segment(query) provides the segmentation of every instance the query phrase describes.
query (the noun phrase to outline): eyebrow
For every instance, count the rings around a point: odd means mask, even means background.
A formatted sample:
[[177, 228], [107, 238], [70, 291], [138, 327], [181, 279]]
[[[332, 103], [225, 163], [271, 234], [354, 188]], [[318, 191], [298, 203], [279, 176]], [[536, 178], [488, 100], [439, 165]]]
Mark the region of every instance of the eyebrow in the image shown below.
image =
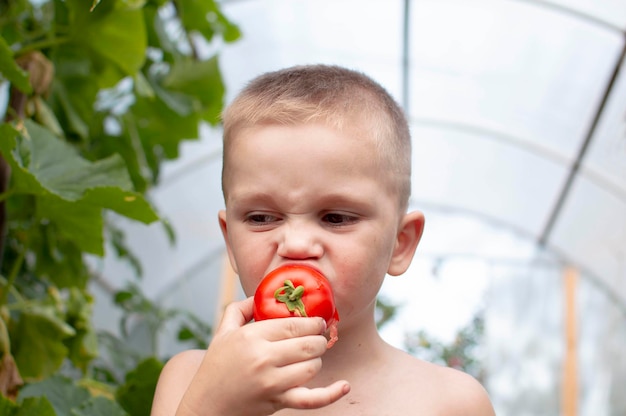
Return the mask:
[[[341, 209], [342, 207], [349, 208], [355, 207], [362, 210], [372, 206], [369, 200], [352, 196], [348, 196], [342, 193], [332, 192], [334, 193], [324, 194], [316, 196], [315, 207], [337, 208]], [[274, 194], [263, 192], [247, 191], [240, 194], [230, 196], [231, 202], [235, 202], [242, 205], [255, 204], [265, 205], [278, 208], [281, 204], [282, 195], [277, 198]]]
[[236, 201], [238, 203], [259, 203], [257, 202], [266, 203], [275, 203], [275, 198], [270, 193], [250, 191], [247, 191], [240, 194], [230, 193], [228, 199]]

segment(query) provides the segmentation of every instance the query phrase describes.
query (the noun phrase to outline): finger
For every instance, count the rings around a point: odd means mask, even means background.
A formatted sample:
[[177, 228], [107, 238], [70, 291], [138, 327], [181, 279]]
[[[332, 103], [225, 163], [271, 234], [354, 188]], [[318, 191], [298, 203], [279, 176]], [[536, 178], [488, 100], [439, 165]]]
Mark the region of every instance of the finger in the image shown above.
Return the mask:
[[350, 392], [350, 384], [346, 381], [342, 380], [325, 387], [315, 388], [310, 389], [305, 387], [297, 387], [290, 389], [283, 394], [281, 398], [281, 408], [310, 409], [320, 408], [326, 406], [335, 402]]
[[291, 317], [287, 318], [280, 318], [261, 321], [255, 324], [259, 330], [263, 330], [264, 338], [270, 341], [275, 341], [312, 335], [318, 335], [323, 334], [326, 330], [326, 324], [323, 318], [315, 317]]
[[298, 362], [305, 361], [312, 359], [321, 357], [327, 350], [327, 339], [322, 335], [311, 335], [277, 341], [272, 344], [273, 365], [280, 367]]
[[270, 372], [273, 380], [270, 386], [268, 386], [268, 391], [274, 395], [279, 395], [293, 388], [304, 385], [313, 379], [318, 374], [322, 367], [322, 361], [320, 357], [295, 363], [281, 367], [275, 368]]
[[218, 331], [227, 331], [239, 328], [252, 320], [253, 314], [253, 297], [250, 297], [245, 300], [231, 303], [225, 308], [224, 312]]

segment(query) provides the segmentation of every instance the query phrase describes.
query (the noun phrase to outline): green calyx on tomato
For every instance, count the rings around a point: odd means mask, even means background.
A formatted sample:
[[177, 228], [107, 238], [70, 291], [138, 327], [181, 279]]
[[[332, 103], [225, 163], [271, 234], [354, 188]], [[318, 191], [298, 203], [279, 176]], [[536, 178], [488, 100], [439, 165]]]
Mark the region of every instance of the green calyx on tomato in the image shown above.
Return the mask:
[[305, 307], [302, 301], [302, 297], [305, 291], [304, 286], [300, 285], [296, 288], [291, 280], [284, 280], [284, 286], [279, 288], [273, 293], [276, 300], [285, 304], [290, 312], [296, 312], [301, 316], [305, 317], [307, 316]]

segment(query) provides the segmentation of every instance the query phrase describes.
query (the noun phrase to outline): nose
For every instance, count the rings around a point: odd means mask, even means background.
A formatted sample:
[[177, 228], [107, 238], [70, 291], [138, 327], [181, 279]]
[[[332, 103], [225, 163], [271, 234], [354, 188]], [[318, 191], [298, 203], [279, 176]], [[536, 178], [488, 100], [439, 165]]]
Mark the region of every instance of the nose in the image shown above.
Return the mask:
[[304, 221], [290, 221], [282, 227], [282, 232], [278, 246], [277, 254], [282, 257], [288, 259], [300, 260], [321, 258], [323, 251], [323, 247], [318, 237], [316, 227]]

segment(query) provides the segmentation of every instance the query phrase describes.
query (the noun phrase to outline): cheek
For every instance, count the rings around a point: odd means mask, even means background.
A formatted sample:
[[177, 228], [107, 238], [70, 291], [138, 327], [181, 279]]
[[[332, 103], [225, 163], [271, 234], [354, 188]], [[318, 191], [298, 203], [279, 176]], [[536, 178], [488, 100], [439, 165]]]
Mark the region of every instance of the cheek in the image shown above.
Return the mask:
[[381, 255], [373, 250], [364, 253], [363, 257], [344, 257], [342, 261], [335, 265], [335, 271], [337, 275], [336, 282], [334, 282], [334, 289], [341, 307], [345, 312], [350, 313], [350, 311], [362, 308], [371, 302], [377, 295], [386, 273], [386, 262], [376, 257]]
[[335, 270], [337, 274], [338, 288], [342, 293], [342, 297], [358, 295], [362, 303], [364, 297], [370, 298], [375, 297], [386, 275], [395, 243], [394, 236], [387, 233], [369, 234], [374, 236], [362, 241], [361, 240], [350, 243], [346, 242], [343, 246], [343, 251], [348, 254], [336, 258]]
[[233, 248], [233, 253], [238, 270], [242, 288], [247, 296], [253, 295], [255, 290], [267, 271], [272, 259], [272, 252], [270, 243], [259, 240], [257, 236], [248, 234], [239, 238], [234, 235], [231, 244]]

